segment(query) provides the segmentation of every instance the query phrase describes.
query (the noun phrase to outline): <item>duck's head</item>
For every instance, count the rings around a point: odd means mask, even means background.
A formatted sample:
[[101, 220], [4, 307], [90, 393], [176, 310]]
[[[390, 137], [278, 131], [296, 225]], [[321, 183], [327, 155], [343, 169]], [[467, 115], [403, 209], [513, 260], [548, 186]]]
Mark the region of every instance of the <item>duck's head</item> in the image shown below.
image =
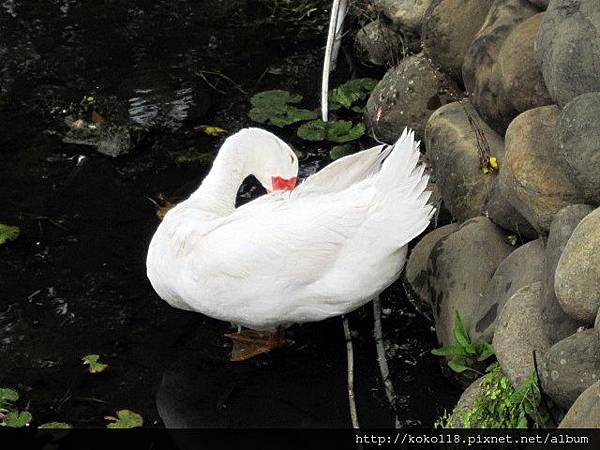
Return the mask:
[[298, 158], [290, 147], [278, 137], [266, 130], [255, 128], [247, 128], [240, 131], [231, 137], [238, 140], [239, 147], [244, 153], [246, 172], [256, 178], [268, 192], [283, 190], [291, 190], [296, 186], [298, 171]]

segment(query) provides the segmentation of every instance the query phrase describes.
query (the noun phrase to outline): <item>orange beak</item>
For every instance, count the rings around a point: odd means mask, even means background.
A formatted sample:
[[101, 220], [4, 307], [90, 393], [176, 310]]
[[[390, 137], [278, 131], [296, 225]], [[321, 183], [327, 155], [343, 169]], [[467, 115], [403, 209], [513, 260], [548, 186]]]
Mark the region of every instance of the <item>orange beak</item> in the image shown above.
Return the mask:
[[273, 191], [288, 190], [292, 191], [295, 187], [297, 182], [297, 177], [293, 177], [289, 179], [285, 179], [280, 177], [272, 177], [272, 185]]

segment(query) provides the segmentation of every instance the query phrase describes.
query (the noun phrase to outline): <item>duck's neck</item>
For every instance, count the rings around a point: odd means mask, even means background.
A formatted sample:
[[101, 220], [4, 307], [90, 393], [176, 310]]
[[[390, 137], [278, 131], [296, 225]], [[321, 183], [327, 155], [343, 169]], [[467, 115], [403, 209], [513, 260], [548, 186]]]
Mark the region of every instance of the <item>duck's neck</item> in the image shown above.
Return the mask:
[[207, 175], [198, 189], [189, 197], [188, 203], [192, 206], [201, 210], [221, 216], [225, 216], [231, 214], [235, 209], [235, 204], [238, 191], [243, 181], [249, 174], [242, 154], [238, 149], [234, 148], [230, 145], [224, 145], [219, 152], [208, 175]]

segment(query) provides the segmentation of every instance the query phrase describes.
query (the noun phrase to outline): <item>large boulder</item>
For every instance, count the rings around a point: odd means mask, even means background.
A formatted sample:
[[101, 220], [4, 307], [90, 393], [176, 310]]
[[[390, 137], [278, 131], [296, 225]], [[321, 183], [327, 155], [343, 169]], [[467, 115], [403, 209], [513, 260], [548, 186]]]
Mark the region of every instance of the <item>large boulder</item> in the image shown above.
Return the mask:
[[471, 329], [473, 315], [479, 302], [483, 301], [483, 294], [489, 281], [500, 263], [511, 252], [512, 247], [505, 241], [505, 237], [501, 230], [485, 217], [477, 217], [462, 224], [458, 230], [438, 242], [431, 252], [428, 268], [433, 312], [436, 323], [437, 340], [443, 345], [455, 344], [453, 332], [456, 311], [460, 314], [465, 329]]
[[511, 101], [503, 91], [498, 69], [498, 58], [503, 43], [512, 30], [520, 23], [539, 12], [539, 10], [526, 0], [496, 0], [492, 5], [481, 29], [476, 35], [465, 56], [462, 71], [465, 86], [475, 107], [483, 118], [490, 126], [498, 131], [503, 132], [510, 121], [517, 113], [514, 108]]
[[393, 30], [380, 20], [376, 20], [367, 24], [357, 32], [355, 39], [355, 48], [359, 57], [363, 63], [369, 65], [382, 66], [391, 65], [402, 58], [404, 42], [401, 35]]
[[430, 292], [427, 267], [430, 255], [433, 248], [441, 239], [458, 230], [458, 224], [453, 223], [433, 230], [422, 238], [412, 250], [409, 257], [406, 265], [405, 274], [406, 279], [418, 300], [418, 308], [422, 311], [429, 311], [431, 308]]
[[558, 262], [555, 274], [554, 287], [556, 295], [564, 311], [576, 320], [589, 325], [593, 324], [600, 307], [600, 207], [584, 218], [577, 226], [568, 240]]
[[505, 162], [501, 161], [500, 180], [501, 189], [510, 202], [527, 220], [536, 229], [546, 233], [555, 214], [565, 206], [580, 202], [582, 196], [569, 174], [564, 162], [557, 154], [556, 125], [559, 109], [555, 106], [545, 106], [530, 110], [521, 114], [512, 121], [506, 133], [505, 144]]
[[545, 83], [552, 98], [561, 106], [565, 105], [577, 96], [587, 92], [600, 91], [600, 72], [599, 68], [600, 54], [600, 2], [596, 0], [553, 0], [549, 5], [542, 22], [536, 41], [536, 59], [541, 68]]
[[546, 9], [548, 6], [550, 0], [529, 0], [529, 2], [541, 9]]
[[[465, 426], [460, 419], [469, 411], [473, 409], [477, 400], [481, 397], [481, 384], [483, 380], [483, 377], [472, 382], [462, 394], [453, 410], [452, 421], [449, 425], [449, 428], [465, 428]], [[469, 428], [476, 428], [478, 427], [477, 423], [469, 423]]]
[[422, 22], [426, 12], [433, 0], [376, 0], [376, 4], [379, 8], [388, 18], [401, 27], [418, 32], [421, 28]]
[[468, 100], [449, 104], [440, 108], [432, 114], [427, 123], [425, 134], [427, 153], [437, 185], [440, 189], [444, 203], [450, 212], [457, 221], [462, 222], [473, 217], [480, 216], [489, 190], [495, 177], [494, 173], [484, 173], [482, 163], [484, 147], [473, 124], [475, 123], [489, 146], [489, 153], [501, 161], [504, 157], [504, 143], [503, 138], [484, 123]]
[[587, 200], [595, 204], [600, 204], [600, 120], [600, 92], [582, 94], [569, 102], [560, 113], [557, 124], [560, 155], [564, 158], [571, 170], [578, 184]]
[[578, 326], [577, 322], [567, 315], [557, 299], [555, 292], [555, 275], [559, 260], [564, 251], [566, 245], [573, 232], [584, 217], [594, 210], [591, 206], [579, 204], [565, 207], [557, 213], [551, 224], [546, 245], [546, 261], [544, 271], [543, 314], [554, 334], [553, 343], [574, 333]]
[[600, 379], [600, 331], [593, 328], [576, 333], [552, 346], [540, 359], [539, 372], [540, 380], [545, 393], [551, 397], [558, 405], [565, 409], [570, 408], [579, 396], [589, 387]]
[[545, 257], [544, 244], [540, 238], [520, 247], [507, 256], [499, 265], [483, 294], [484, 300], [477, 304], [469, 334], [473, 342], [484, 341], [491, 342], [495, 331], [498, 317], [509, 298], [521, 288], [542, 280]]
[[568, 411], [559, 425], [559, 428], [581, 428], [596, 429], [600, 428], [600, 379], [584, 391], [577, 399]]
[[537, 107], [548, 105], [553, 103], [547, 90], [541, 73], [534, 57], [534, 44], [544, 13], [540, 13], [529, 18], [515, 27], [503, 43], [498, 59], [498, 68], [502, 90], [504, 94], [516, 111], [522, 112]]
[[496, 356], [504, 372], [515, 388], [519, 387], [522, 383], [535, 369], [533, 353], [541, 354], [550, 348], [551, 342], [544, 331], [545, 325], [541, 312], [542, 282], [536, 282], [520, 289], [508, 299], [498, 318], [495, 333], [492, 341]]
[[494, 0], [433, 0], [423, 19], [422, 30], [422, 46], [425, 53], [441, 71], [448, 74], [457, 80], [462, 80], [462, 66], [465, 55], [475, 35], [481, 27]]
[[539, 234], [516, 209], [512, 206], [501, 187], [500, 179], [497, 176], [494, 180], [488, 193], [482, 210], [484, 215], [497, 225], [505, 229], [514, 233], [521, 238], [533, 239], [537, 238]]
[[458, 98], [459, 91], [455, 83], [433, 67], [426, 57], [420, 54], [403, 59], [395, 68], [388, 71], [372, 92], [366, 106], [364, 120], [367, 126], [377, 138], [387, 142], [395, 142], [401, 134], [405, 126], [412, 128], [418, 136], [423, 137], [425, 126], [431, 114], [441, 106]]

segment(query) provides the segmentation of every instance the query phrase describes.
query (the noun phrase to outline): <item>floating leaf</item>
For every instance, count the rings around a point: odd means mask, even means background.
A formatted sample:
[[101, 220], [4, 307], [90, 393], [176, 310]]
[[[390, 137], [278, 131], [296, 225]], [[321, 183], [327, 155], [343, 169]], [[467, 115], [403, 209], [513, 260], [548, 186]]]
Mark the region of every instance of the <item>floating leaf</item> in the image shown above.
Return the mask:
[[340, 121], [331, 122], [327, 129], [327, 139], [332, 142], [343, 143], [355, 140], [364, 135], [366, 128], [363, 122], [353, 126], [352, 122], [340, 120]]
[[311, 141], [321, 141], [325, 139], [326, 135], [326, 130], [327, 124], [321, 120], [315, 120], [301, 125], [297, 131], [297, 136], [304, 140]]
[[354, 153], [354, 148], [352, 145], [348, 144], [343, 144], [345, 145], [337, 145], [332, 148], [329, 153], [330, 157], [332, 160], [336, 160], [343, 157], [351, 154]]
[[20, 234], [20, 230], [19, 227], [0, 224], [0, 245], [1, 245], [9, 241], [13, 241], [18, 238]]
[[16, 402], [19, 398], [19, 393], [15, 390], [8, 388], [0, 388], [0, 407], [8, 403], [12, 403]]
[[308, 120], [313, 120], [319, 116], [316, 112], [298, 108], [292, 105], [298, 103], [302, 100], [302, 96], [298, 95], [292, 95], [288, 91], [280, 90], [272, 90], [259, 93], [253, 96], [250, 101], [253, 107], [248, 114], [251, 120], [260, 123], [265, 123], [269, 122], [275, 126], [282, 127], [298, 122]]
[[357, 139], [364, 135], [366, 128], [362, 122], [354, 126], [350, 121], [339, 120], [339, 121], [324, 122], [321, 120], [314, 120], [300, 126], [297, 132], [298, 137], [310, 141], [321, 141], [326, 139], [332, 142], [341, 143], [349, 142]]
[[67, 423], [61, 422], [48, 422], [38, 426], [38, 429], [71, 429], [74, 427], [73, 426]]
[[142, 416], [130, 410], [125, 409], [117, 411], [117, 417], [110, 416], [106, 416], [105, 419], [111, 421], [112, 423], [107, 424], [107, 428], [116, 429], [120, 429], [141, 427], [143, 424], [143, 420]]
[[209, 136], [216, 137], [222, 136], [228, 132], [224, 129], [216, 126], [204, 125], [200, 125], [198, 128], [201, 132]]
[[32, 419], [32, 415], [27, 411], [19, 411], [13, 410], [15, 411], [9, 411], [5, 416], [2, 425], [13, 428], [21, 428], [29, 425]]
[[364, 100], [377, 84], [379, 80], [368, 78], [361, 78], [350, 80], [333, 89], [330, 95], [329, 101], [331, 105], [340, 105], [346, 108], [350, 109], [353, 104], [354, 103], [360, 100]]
[[99, 360], [100, 356], [97, 354], [90, 354], [82, 357], [83, 364], [89, 366], [88, 371], [93, 374], [102, 372], [108, 368], [109, 366], [100, 362]]

